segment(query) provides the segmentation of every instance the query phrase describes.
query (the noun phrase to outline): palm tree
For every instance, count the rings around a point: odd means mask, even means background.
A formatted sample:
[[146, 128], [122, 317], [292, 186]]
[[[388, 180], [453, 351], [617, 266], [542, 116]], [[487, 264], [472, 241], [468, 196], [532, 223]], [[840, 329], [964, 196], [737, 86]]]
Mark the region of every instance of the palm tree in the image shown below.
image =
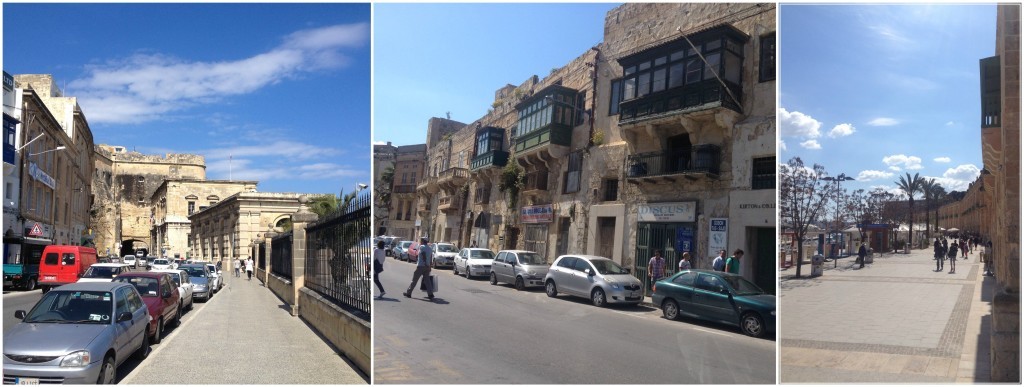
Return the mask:
[[913, 227], [914, 219], [913, 215], [914, 201], [914, 194], [921, 192], [923, 180], [917, 172], [912, 178], [908, 171], [905, 177], [901, 176], [899, 181], [895, 182], [898, 186], [901, 189], [906, 193], [909, 198], [909, 239], [908, 241], [910, 248], [913, 248]]
[[938, 230], [939, 228], [939, 218], [938, 211], [942, 201], [947, 194], [944, 188], [939, 184], [935, 184], [932, 188], [932, 197], [935, 202], [934, 213], [935, 229]]
[[921, 191], [924, 195], [924, 197], [926, 204], [925, 214], [926, 216], [926, 236], [931, 237], [931, 231], [930, 213], [932, 202], [932, 192], [937, 183], [934, 178], [929, 179], [922, 179], [921, 186]]

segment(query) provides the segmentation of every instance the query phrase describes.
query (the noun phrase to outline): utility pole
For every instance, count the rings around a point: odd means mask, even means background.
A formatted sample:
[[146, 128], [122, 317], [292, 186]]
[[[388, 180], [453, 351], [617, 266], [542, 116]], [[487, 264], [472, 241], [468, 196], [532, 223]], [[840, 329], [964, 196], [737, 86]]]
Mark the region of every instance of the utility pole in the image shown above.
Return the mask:
[[[834, 221], [834, 230], [829, 234], [833, 245], [836, 245], [835, 236], [841, 226], [839, 218], [840, 206], [840, 197], [841, 193], [839, 188], [842, 181], [851, 181], [856, 180], [851, 177], [845, 175], [845, 173], [841, 173], [837, 176], [833, 177], [825, 177], [821, 180], [831, 181], [835, 181], [836, 185], [836, 217]], [[834, 262], [834, 267], [837, 267], [838, 256], [833, 255], [833, 250], [829, 249]]]

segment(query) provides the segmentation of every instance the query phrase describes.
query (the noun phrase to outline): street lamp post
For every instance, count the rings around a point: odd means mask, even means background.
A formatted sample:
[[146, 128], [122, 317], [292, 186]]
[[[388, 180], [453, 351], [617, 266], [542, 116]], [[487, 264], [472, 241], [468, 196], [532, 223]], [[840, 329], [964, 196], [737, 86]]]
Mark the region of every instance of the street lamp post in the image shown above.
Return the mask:
[[[833, 177], [825, 177], [821, 179], [828, 181], [835, 181], [836, 185], [837, 202], [836, 209], [835, 229], [834, 229], [830, 239], [832, 239], [834, 244], [836, 244], [835, 237], [835, 233], [840, 226], [839, 214], [840, 210], [840, 195], [839, 186], [841, 182], [846, 181], [852, 181], [856, 179], [848, 176], [842, 173], [837, 176]], [[837, 267], [837, 263], [838, 257], [833, 255], [834, 267]], [[830, 256], [833, 253], [830, 248]]]

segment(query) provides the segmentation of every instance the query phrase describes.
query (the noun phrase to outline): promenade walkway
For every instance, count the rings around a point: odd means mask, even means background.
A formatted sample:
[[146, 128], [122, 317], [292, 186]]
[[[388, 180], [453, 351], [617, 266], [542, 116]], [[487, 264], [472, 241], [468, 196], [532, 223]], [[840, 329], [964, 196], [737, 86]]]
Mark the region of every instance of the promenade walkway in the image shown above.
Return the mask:
[[[861, 270], [852, 258], [840, 260], [837, 269], [829, 261], [822, 277], [796, 279], [791, 277], [792, 270], [782, 273], [780, 305], [781, 363], [781, 382], [839, 383], [914, 383], [989, 382], [989, 330], [993, 279], [981, 275], [983, 268], [978, 250], [968, 255], [968, 260], [958, 259], [956, 272], [950, 275], [947, 261], [944, 271], [936, 272], [931, 249], [914, 251], [909, 254], [885, 254]], [[803, 272], [811, 272], [808, 264]]]
[[129, 375], [122, 380], [121, 384], [367, 384], [368, 380], [300, 319], [290, 315], [288, 307], [256, 279], [236, 278], [227, 276], [227, 285], [206, 304], [194, 311], [195, 315], [166, 337], [161, 345]]

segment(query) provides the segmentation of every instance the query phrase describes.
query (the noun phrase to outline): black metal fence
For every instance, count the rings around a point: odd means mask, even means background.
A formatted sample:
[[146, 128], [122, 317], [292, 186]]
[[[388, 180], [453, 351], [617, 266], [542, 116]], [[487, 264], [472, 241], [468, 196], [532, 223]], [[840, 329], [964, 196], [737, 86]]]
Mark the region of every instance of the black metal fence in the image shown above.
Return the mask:
[[628, 156], [626, 163], [627, 177], [632, 178], [691, 173], [706, 173], [718, 175], [720, 167], [720, 149], [717, 145], [709, 144], [702, 144], [693, 147], [692, 152], [684, 149], [674, 149], [658, 152], [640, 153]]
[[370, 195], [364, 194], [353, 200], [348, 206], [328, 215], [307, 227], [307, 256], [305, 268], [305, 286], [367, 321], [370, 319], [371, 281], [369, 268], [372, 257], [370, 208], [372, 203]]
[[292, 259], [293, 231], [283, 233], [272, 239], [271, 246], [272, 251], [271, 256], [271, 272], [288, 280], [292, 280]]
[[266, 247], [265, 243], [258, 243], [256, 246], [257, 251], [256, 251], [258, 267], [265, 270], [266, 268]]

